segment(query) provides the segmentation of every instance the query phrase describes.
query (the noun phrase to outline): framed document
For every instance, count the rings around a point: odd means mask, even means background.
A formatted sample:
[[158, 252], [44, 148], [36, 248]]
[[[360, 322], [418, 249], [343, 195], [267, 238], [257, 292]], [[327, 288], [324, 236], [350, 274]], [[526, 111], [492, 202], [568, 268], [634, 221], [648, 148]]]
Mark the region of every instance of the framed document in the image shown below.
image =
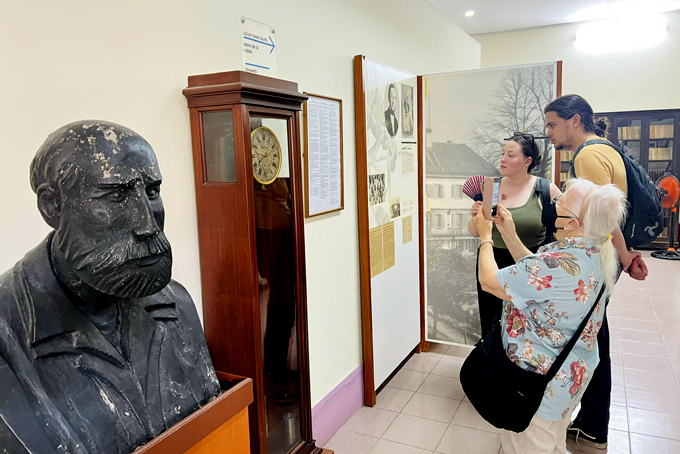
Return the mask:
[[306, 93], [309, 97], [303, 105], [303, 112], [305, 188], [305, 214], [307, 218], [344, 209], [343, 149], [342, 126], [342, 100], [313, 94]]

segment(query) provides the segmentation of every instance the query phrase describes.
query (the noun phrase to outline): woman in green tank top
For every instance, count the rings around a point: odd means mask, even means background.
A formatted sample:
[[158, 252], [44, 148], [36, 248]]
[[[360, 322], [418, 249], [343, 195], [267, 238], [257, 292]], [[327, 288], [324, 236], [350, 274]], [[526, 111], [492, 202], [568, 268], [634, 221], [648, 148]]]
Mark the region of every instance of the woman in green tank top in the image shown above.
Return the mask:
[[[539, 164], [541, 159], [538, 148], [531, 135], [526, 135], [515, 135], [506, 141], [500, 159], [500, 171], [503, 176], [499, 190], [499, 203], [507, 208], [512, 214], [518, 236], [524, 245], [534, 253], [545, 242], [546, 230], [541, 220], [543, 210], [538, 190], [541, 179], [531, 175], [531, 170]], [[477, 278], [477, 286], [482, 337], [486, 335], [495, 319], [501, 316], [503, 305], [502, 300], [483, 290]], [[500, 270], [515, 263], [494, 223], [492, 235], [494, 256]], [[468, 224], [468, 229], [473, 236], [479, 237], [473, 218]], [[562, 192], [551, 182], [550, 187], [550, 198], [555, 197]], [[481, 202], [474, 202], [470, 213], [474, 217], [481, 206]]]

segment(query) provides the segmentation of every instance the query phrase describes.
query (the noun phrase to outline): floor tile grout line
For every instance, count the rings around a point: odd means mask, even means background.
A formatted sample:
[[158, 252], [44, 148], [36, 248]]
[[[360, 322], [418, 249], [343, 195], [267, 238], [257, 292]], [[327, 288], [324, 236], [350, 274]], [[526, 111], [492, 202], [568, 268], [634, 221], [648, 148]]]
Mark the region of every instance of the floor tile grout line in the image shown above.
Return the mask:
[[[418, 392], [414, 390], [413, 394], [399, 412], [398, 411], [397, 417], [395, 417], [385, 430], [380, 438], [380, 439], [384, 439], [384, 435], [385, 435], [391, 426], [397, 418], [399, 414], [403, 414], [407, 416], [411, 416], [432, 421], [440, 422], [442, 421], [438, 421], [413, 415], [408, 415], [410, 414], [403, 413], [403, 411], [416, 394]], [[409, 446], [418, 448], [422, 449], [424, 449], [413, 445], [404, 444], [405, 446]], [[395, 442], [391, 440], [385, 439], [386, 441]], [[428, 372], [427, 376], [431, 375]], [[398, 444], [402, 444], [404, 443], [400, 443]], [[426, 376], [425, 381], [427, 378]], [[455, 411], [454, 414], [455, 416]]]
[[[390, 443], [398, 444], [404, 446], [425, 450], [425, 451], [429, 451], [429, 450], [425, 448], [421, 448], [416, 446], [403, 443], [391, 440], [386, 439], [381, 437], [378, 441], [383, 440]], [[375, 444], [371, 452], [372, 454], [375, 449]]]
[[[610, 330], [615, 329], [621, 331], [630, 331], [640, 333], [662, 334], [664, 334], [660, 331], [652, 331], [641, 329], [628, 328], [616, 327], [612, 327], [614, 328], [610, 328]], [[621, 339], [621, 337], [618, 338]]]
[[[411, 400], [415, 397], [416, 394], [418, 394], [417, 390], [411, 397], [408, 402], [407, 402], [399, 413], [404, 414], [408, 416], [412, 416], [420, 418], [429, 420], [430, 421], [441, 422], [441, 423], [450, 424], [450, 420], [448, 423], [446, 422], [440, 421], [425, 417], [413, 415], [407, 413], [403, 413], [403, 411]], [[454, 414], [451, 419], [454, 417], [460, 407], [462, 400], [459, 403], [459, 404], [454, 412]], [[429, 394], [425, 393], [421, 393], [421, 394], [434, 396], [435, 397], [441, 397], [446, 399], [446, 397]], [[447, 399], [453, 400], [457, 400], [458, 399], [447, 398]]]
[[[445, 398], [455, 400], [462, 402], [464, 401], [464, 398], [458, 399], [451, 397], [442, 396], [437, 394], [433, 394], [431, 393], [418, 390], [414, 393], [418, 393], [427, 395], [432, 396]], [[438, 376], [437, 374], [438, 377], [450, 378], [454, 378], [452, 377]]]
[[[644, 388], [630, 385], [628, 386], [623, 387], [626, 388], [630, 388], [632, 389], [646, 391], [658, 392], [663, 393], [670, 394], [674, 394], [672, 390], [670, 391], [663, 391], [654, 389]], [[680, 396], [680, 390], [677, 390], [677, 395]], [[629, 406], [627, 402], [626, 406]], [[636, 407], [631, 407], [634, 408], [638, 408]], [[625, 392], [625, 389], [624, 388], [624, 392]], [[627, 401], [627, 397], [626, 400]]]
[[[664, 346], [665, 348], [666, 343], [664, 342], [658, 343], [660, 342], [649, 342], [637, 340], [630, 339], [618, 338], [618, 340], [623, 341], [631, 342], [635, 342], [653, 345], [660, 346], [658, 347]], [[621, 353], [624, 354], [631, 354], [629, 353]], [[639, 356], [643, 356], [641, 355], [636, 355]]]
[[[465, 426], [460, 424], [456, 424], [452, 422], [448, 424], [450, 425], [448, 426], [452, 426], [464, 428], [478, 431], [486, 433], [489, 433], [499, 435], [499, 431], [493, 431], [479, 428], [475, 427]], [[500, 429], [495, 429], [498, 430]]]
[[678, 442], [680, 442], [680, 438], [670, 438], [662, 436], [656, 435], [652, 435], [644, 433], [639, 432], [635, 432], [628, 430], [629, 434], [641, 435], [644, 436], [652, 438], [656, 438]]
[[[680, 414], [676, 414], [663, 412], [655, 410], [644, 409], [630, 406], [626, 405], [627, 408], [631, 408], [634, 410], [639, 410], [643, 411], [648, 412], [676, 417], [680, 419]], [[630, 428], [629, 426], [629, 430], [630, 432]]]

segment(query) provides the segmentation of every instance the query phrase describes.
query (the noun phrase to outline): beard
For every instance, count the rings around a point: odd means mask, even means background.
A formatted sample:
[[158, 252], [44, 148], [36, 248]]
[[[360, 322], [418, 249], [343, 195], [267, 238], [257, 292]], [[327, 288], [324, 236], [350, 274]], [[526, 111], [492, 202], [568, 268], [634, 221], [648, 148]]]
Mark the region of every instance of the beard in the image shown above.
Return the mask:
[[[130, 235], [102, 238], [93, 238], [85, 237], [67, 224], [61, 226], [54, 236], [55, 245], [78, 278], [97, 291], [107, 295], [123, 298], [138, 298], [151, 295], [163, 289], [169, 282], [171, 277], [172, 257], [170, 244], [163, 231], [150, 240], [139, 240]], [[152, 257], [161, 259], [147, 265], [138, 261]]]
[[572, 150], [571, 145], [573, 142], [573, 134], [571, 131], [567, 130], [565, 133], [565, 141], [563, 142], [555, 142], [554, 146], [556, 150]]

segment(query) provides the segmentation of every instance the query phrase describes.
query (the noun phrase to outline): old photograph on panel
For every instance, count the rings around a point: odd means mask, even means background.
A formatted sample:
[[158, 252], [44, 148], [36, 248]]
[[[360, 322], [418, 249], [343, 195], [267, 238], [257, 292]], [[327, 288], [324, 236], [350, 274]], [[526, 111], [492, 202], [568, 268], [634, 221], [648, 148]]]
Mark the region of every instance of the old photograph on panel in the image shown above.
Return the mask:
[[391, 219], [398, 218], [401, 216], [401, 208], [400, 199], [401, 198], [398, 197], [394, 198], [390, 201], [390, 207]]
[[401, 84], [402, 128], [402, 141], [411, 141], [415, 139], [414, 122], [414, 114], [413, 109], [414, 105], [413, 100], [413, 87], [406, 84]]
[[388, 133], [392, 138], [396, 135], [399, 129], [399, 123], [397, 118], [398, 106], [397, 102], [399, 98], [399, 96], [396, 83], [389, 83], [387, 90], [387, 108], [384, 113], [385, 119], [385, 124]]
[[370, 205], [374, 205], [384, 203], [385, 199], [385, 174], [376, 174], [374, 175], [369, 175], [369, 189]]
[[[476, 265], [478, 240], [469, 233], [467, 226], [473, 201], [461, 191], [467, 178], [477, 175], [499, 177], [499, 160], [505, 140], [516, 132], [529, 133], [540, 136], [545, 134], [544, 107], [555, 98], [556, 62], [541, 65], [494, 69], [437, 75], [427, 77], [427, 94], [423, 98], [425, 118], [425, 186], [427, 209], [425, 217], [426, 259], [426, 322], [428, 340], [451, 343], [472, 344], [477, 342], [481, 334], [477, 295]], [[538, 140], [543, 160], [534, 173], [552, 179], [552, 149], [548, 141]]]

